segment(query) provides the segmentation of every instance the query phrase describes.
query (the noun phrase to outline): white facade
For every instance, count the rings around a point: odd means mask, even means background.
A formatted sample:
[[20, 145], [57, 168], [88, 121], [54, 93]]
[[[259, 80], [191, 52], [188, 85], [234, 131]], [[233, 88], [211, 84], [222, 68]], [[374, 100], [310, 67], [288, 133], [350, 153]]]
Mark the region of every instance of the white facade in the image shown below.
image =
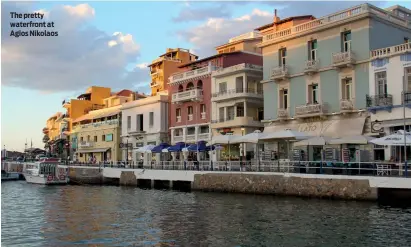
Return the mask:
[[163, 142], [168, 142], [168, 109], [169, 111], [168, 95], [157, 95], [148, 98], [140, 99], [123, 104], [121, 109], [122, 113], [122, 122], [121, 137], [123, 146], [123, 160], [127, 160], [127, 142], [128, 144], [128, 159], [136, 162], [144, 156], [135, 150], [148, 144], [157, 145]]
[[[411, 123], [411, 55], [406, 53], [411, 51], [411, 43], [407, 43], [371, 51], [371, 61], [369, 65], [369, 97], [367, 100], [367, 106], [371, 116], [371, 132], [376, 135], [380, 134], [387, 135], [391, 134], [400, 129], [404, 128], [403, 88], [405, 85], [405, 117], [406, 129], [408, 130]], [[380, 150], [380, 155], [374, 154], [381, 157], [384, 149], [384, 159], [389, 160], [391, 156], [398, 157], [402, 157], [404, 151], [403, 147], [390, 147], [376, 147], [376, 150]], [[408, 147], [406, 152], [410, 152]]]

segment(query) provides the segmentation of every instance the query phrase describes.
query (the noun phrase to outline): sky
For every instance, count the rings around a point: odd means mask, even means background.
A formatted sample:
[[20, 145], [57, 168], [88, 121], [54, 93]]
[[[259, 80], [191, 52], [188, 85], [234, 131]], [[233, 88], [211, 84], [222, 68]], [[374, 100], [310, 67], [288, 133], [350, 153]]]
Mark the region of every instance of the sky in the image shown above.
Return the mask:
[[[106, 86], [116, 90], [127, 89], [148, 93], [150, 79], [147, 64], [165, 52], [166, 48], [187, 48], [202, 58], [216, 54], [214, 47], [228, 42], [229, 38], [251, 31], [255, 28], [272, 22], [274, 9], [278, 9], [278, 17], [283, 18], [295, 15], [303, 15], [310, 14], [319, 17], [363, 3], [363, 1], [303, 2], [288, 1], [258, 2], [209, 2], [187, 1], [161, 2], [65, 2], [2, 2], [1, 13], [1, 147], [5, 146], [7, 150], [23, 151], [25, 142], [33, 142], [33, 147], [44, 148], [42, 130], [46, 125], [46, 120], [58, 111], [65, 113], [60, 103], [65, 99], [74, 98], [91, 86]], [[57, 37], [17, 37], [10, 36], [11, 31], [10, 22], [17, 20], [10, 17], [10, 12], [29, 13], [39, 12], [44, 14], [45, 21], [54, 22], [54, 27], [46, 30], [59, 32]], [[411, 8], [411, 2], [386, 2], [371, 2], [382, 8], [397, 4]]]

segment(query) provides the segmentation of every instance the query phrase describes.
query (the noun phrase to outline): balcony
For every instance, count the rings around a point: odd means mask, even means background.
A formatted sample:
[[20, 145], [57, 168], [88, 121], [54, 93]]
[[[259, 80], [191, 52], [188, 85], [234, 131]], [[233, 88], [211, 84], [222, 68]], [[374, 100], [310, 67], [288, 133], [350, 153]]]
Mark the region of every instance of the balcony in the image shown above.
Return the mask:
[[92, 128], [96, 128], [100, 129], [118, 127], [119, 125], [119, 120], [117, 119], [111, 119], [113, 120], [108, 120], [104, 121], [91, 123], [87, 124], [79, 125], [76, 127], [76, 131], [79, 131], [83, 129], [87, 129], [88, 130]]
[[81, 148], [89, 148], [94, 146], [94, 142], [86, 141], [81, 141], [83, 142], [79, 142], [78, 147]]
[[231, 116], [224, 119], [212, 120], [211, 123], [212, 128], [216, 128], [235, 127], [247, 126], [254, 127], [263, 127], [264, 125], [257, 118], [251, 117], [237, 117]]
[[243, 63], [241, 64], [240, 64], [224, 68], [220, 68], [213, 72], [213, 76], [225, 76], [238, 73], [243, 71], [247, 71], [257, 73], [263, 73], [263, 66], [255, 65], [253, 64]]
[[179, 142], [183, 142], [184, 140], [183, 136], [175, 136], [174, 135], [173, 140], [174, 143]]
[[352, 99], [341, 99], [340, 102], [340, 111], [342, 112], [353, 111], [355, 109], [354, 106], [354, 100]]
[[359, 16], [367, 16], [375, 15], [389, 22], [394, 23], [406, 27], [410, 26], [407, 20], [404, 19], [397, 16], [393, 13], [371, 5], [366, 3], [364, 4], [358, 5], [314, 20], [290, 27], [290, 28], [271, 33], [267, 35], [263, 36], [262, 44], [258, 46], [262, 47], [266, 46], [273, 42], [276, 42], [297, 36], [326, 29], [331, 26], [339, 24], [349, 22], [350, 20]]
[[177, 116], [176, 118], [176, 122], [181, 122], [181, 116]]
[[287, 108], [279, 108], [277, 112], [277, 117], [280, 119], [284, 119], [289, 118], [289, 109]]
[[371, 52], [370, 56], [372, 60], [377, 59], [391, 57], [391, 56], [404, 54], [408, 52], [411, 52], [411, 43], [404, 43], [406, 44], [402, 44], [394, 46], [383, 48], [371, 51]]
[[304, 71], [304, 73], [310, 75], [314, 73], [318, 72], [319, 68], [319, 60], [308, 60], [307, 62], [306, 60], [306, 65]]
[[201, 101], [203, 97], [203, 90], [198, 88], [196, 89], [194, 89], [176, 93], [175, 92], [172, 96], [172, 103], [178, 103], [190, 101]]
[[162, 74], [163, 70], [162, 72], [162, 69], [155, 69], [157, 70], [153, 70], [150, 72], [152, 77]]
[[326, 109], [325, 104], [321, 103], [308, 103], [310, 104], [302, 105], [295, 107], [295, 116], [298, 117], [307, 117], [318, 116], [323, 114], [326, 113]]
[[199, 142], [201, 140], [209, 140], [210, 138], [210, 134], [208, 133], [200, 133], [198, 134], [198, 138]]
[[200, 116], [201, 114], [201, 119], [206, 119], [206, 112], [201, 112], [201, 113]]
[[228, 100], [232, 100], [238, 98], [253, 98], [261, 100], [263, 100], [263, 92], [262, 90], [258, 90], [251, 88], [238, 88], [234, 89], [231, 89], [226, 91], [222, 91], [215, 93], [212, 94], [212, 101], [216, 102]]
[[196, 142], [196, 135], [194, 134], [188, 134], [187, 136], [186, 134], [186, 138], [185, 142], [189, 143], [193, 143]]
[[193, 114], [189, 114], [188, 117], [188, 121], [192, 121], [193, 119]]
[[208, 66], [193, 70], [179, 73], [177, 73], [169, 77], [169, 84], [183, 83], [198, 78], [209, 75], [214, 71], [218, 69], [219, 67], [208, 65]]
[[137, 127], [133, 130], [131, 129], [127, 129], [127, 133], [130, 135], [141, 135], [146, 133], [147, 132], [143, 129], [144, 130], [140, 129], [140, 126], [135, 126]]
[[389, 112], [391, 112], [391, 111], [393, 107], [393, 99], [392, 95], [388, 94], [382, 94], [380, 95], [375, 95], [371, 96], [367, 95], [366, 98], [366, 105], [369, 111], [375, 114], [377, 110], [385, 110]]
[[355, 57], [352, 51], [348, 51], [346, 52], [333, 53], [332, 56], [332, 64], [334, 68], [338, 68], [351, 67], [354, 65], [355, 61]]
[[280, 66], [273, 68], [271, 78], [274, 80], [283, 80], [289, 78], [288, 67], [289, 66], [284, 65], [282, 66]]
[[246, 33], [245, 33], [237, 36], [233, 38], [229, 39], [229, 43], [231, 43], [237, 41], [246, 39], [250, 39], [262, 37], [262, 36], [259, 32], [255, 31], [250, 32]]

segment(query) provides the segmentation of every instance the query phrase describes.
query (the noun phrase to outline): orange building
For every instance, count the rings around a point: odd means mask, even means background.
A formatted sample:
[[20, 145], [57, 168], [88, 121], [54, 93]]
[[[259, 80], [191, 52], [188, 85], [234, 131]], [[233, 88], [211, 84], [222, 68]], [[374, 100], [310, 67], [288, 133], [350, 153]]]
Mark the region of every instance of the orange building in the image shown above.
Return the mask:
[[174, 72], [179, 72], [178, 67], [180, 65], [194, 61], [199, 57], [191, 53], [187, 49], [177, 48], [173, 49], [168, 47], [165, 54], [161, 55], [156, 59], [148, 66], [150, 69], [151, 81], [150, 85], [151, 89], [151, 95], [153, 96], [160, 92], [168, 90], [168, 79]]

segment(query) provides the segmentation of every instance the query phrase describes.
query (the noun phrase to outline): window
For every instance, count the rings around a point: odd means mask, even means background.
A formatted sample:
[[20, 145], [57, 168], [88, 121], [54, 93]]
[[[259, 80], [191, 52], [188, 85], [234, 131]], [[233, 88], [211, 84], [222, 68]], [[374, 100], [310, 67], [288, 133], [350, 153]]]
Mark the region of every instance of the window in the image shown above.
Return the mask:
[[219, 119], [220, 123], [222, 120], [223, 122], [225, 118], [224, 114], [225, 116], [225, 108], [224, 107], [220, 107], [219, 110]]
[[227, 82], [221, 82], [223, 83], [219, 83], [219, 92], [221, 93], [225, 93], [227, 90]]
[[283, 109], [288, 109], [288, 89], [284, 89], [280, 90], [280, 108]]
[[127, 116], [127, 129], [131, 129], [131, 116]]
[[90, 135], [87, 136], [87, 141], [90, 141]]
[[94, 136], [94, 142], [97, 142], [97, 136]]
[[404, 37], [404, 43], [409, 43], [409, 38], [408, 37]]
[[143, 118], [143, 114], [138, 114], [137, 117], [136, 121], [137, 125], [136, 128], [137, 126], [136, 130], [141, 132], [144, 131], [143, 124], [144, 123]]
[[352, 78], [346, 78], [342, 80], [342, 99], [347, 100], [351, 100], [353, 98], [352, 91]]
[[113, 134], [107, 134], [105, 137], [105, 141], [109, 142], [113, 141]]
[[229, 106], [231, 107], [227, 107], [227, 120], [233, 120], [234, 118], [235, 111], [233, 110], [235, 110], [234, 106]]
[[279, 60], [280, 58], [279, 65], [281, 66], [285, 66], [286, 64], [286, 57], [287, 53], [286, 48], [283, 48], [279, 50]]
[[193, 111], [193, 106], [188, 106], [187, 111], [188, 112], [187, 119], [190, 121], [194, 119], [192, 119]]
[[84, 141], [83, 137], [80, 137], [80, 141], [83, 142]]
[[309, 102], [307, 103], [314, 104], [318, 104], [318, 84], [313, 84], [309, 86]]
[[405, 73], [406, 79], [405, 77], [406, 81], [405, 81], [406, 83], [406, 89], [405, 87], [406, 92], [411, 92], [411, 67], [407, 67], [406, 69], [405, 67]]
[[311, 40], [313, 41], [309, 41], [309, 51], [308, 60], [316, 60], [317, 56], [316, 58], [317, 46], [317, 40]]
[[181, 108], [177, 108], [179, 109], [176, 109], [176, 122], [181, 122]]
[[343, 47], [342, 46], [343, 52], [345, 52], [351, 51], [351, 33], [349, 30], [348, 32], [344, 32], [342, 35]]
[[106, 141], [105, 135], [102, 135], [102, 141]]
[[377, 95], [381, 96], [385, 96], [387, 93], [387, 84], [386, 75], [386, 71], [384, 71], [376, 73], [376, 91]]
[[150, 127], [153, 126], [154, 122], [154, 112], [150, 112], [149, 115], [149, 125]]
[[244, 117], [244, 103], [239, 104], [241, 105], [237, 105], [236, 112], [236, 116], [239, 117]]
[[201, 119], [205, 119], [206, 115], [206, 108], [205, 104], [201, 104], [200, 107], [200, 115]]

